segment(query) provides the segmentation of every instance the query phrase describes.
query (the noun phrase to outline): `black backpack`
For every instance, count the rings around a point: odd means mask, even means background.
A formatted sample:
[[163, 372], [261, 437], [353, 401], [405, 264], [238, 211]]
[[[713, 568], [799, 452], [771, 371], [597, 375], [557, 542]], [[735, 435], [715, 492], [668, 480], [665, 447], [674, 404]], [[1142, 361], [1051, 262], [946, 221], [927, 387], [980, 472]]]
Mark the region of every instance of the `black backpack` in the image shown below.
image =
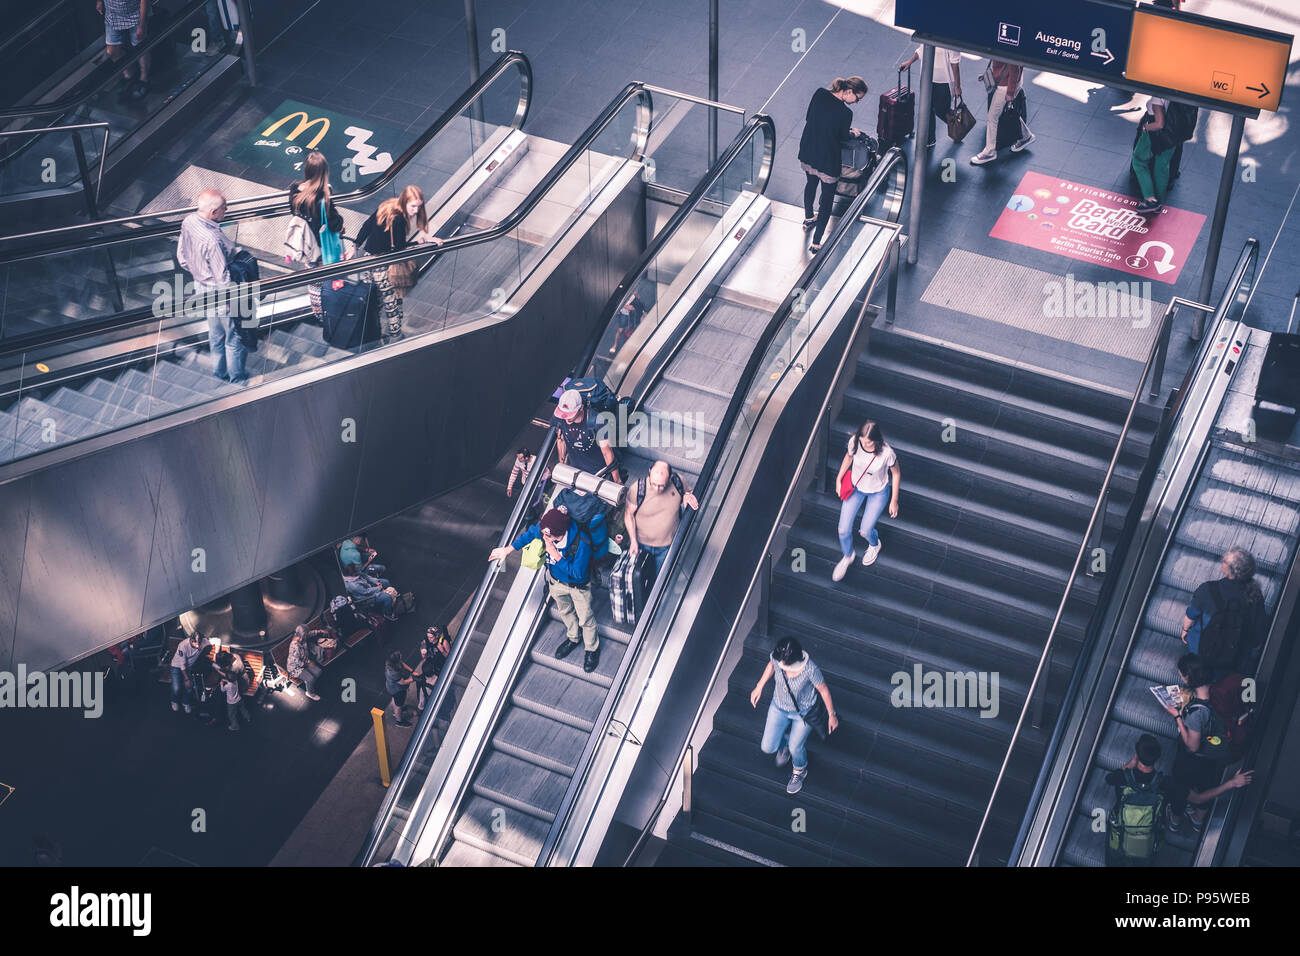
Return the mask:
[[1203, 626], [1198, 646], [1197, 654], [1215, 668], [1232, 666], [1239, 654], [1248, 623], [1248, 609], [1245, 601], [1239, 597], [1225, 601], [1219, 580], [1209, 583], [1210, 594], [1215, 606], [1209, 621]]
[[[644, 477], [638, 480], [636, 487], [636, 496], [633, 505], [633, 514], [635, 514], [644, 499], [646, 490], [647, 478]], [[678, 474], [674, 471], [670, 470], [670, 479], [673, 486], [681, 497], [684, 499], [686, 493], [682, 482]]]
[[1198, 118], [1198, 108], [1193, 105], [1175, 101], [1171, 101], [1165, 112], [1165, 127], [1172, 139], [1176, 142], [1184, 142], [1190, 140], [1194, 134]]

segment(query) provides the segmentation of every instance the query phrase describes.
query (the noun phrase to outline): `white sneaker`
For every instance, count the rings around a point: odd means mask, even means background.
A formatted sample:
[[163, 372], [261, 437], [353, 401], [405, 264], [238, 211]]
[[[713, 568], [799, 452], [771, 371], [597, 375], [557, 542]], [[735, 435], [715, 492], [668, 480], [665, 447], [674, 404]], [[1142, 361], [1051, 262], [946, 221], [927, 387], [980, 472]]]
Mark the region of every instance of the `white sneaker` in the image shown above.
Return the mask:
[[837, 582], [842, 581], [846, 574], [848, 568], [851, 564], [856, 556], [856, 551], [854, 553], [841, 559], [836, 565], [832, 575], [832, 581]]
[[318, 701], [321, 699], [319, 695], [315, 693], [308, 691], [304, 691], [305, 696], [310, 700], [314, 701]]
[[184, 707], [184, 712], [187, 714], [193, 714], [193, 709], [191, 705], [186, 704]]
[[996, 151], [992, 152], [985, 150], [970, 157], [970, 163], [977, 166], [986, 164], [994, 161], [997, 157]]
[[1036, 139], [1036, 135], [1031, 132], [1028, 135], [1011, 146], [1012, 152], [1019, 152], [1023, 150], [1033, 143]]
[[171, 708], [173, 712], [179, 712], [180, 708], [178, 703], [173, 701], [171, 704]]
[[864, 553], [862, 564], [865, 567], [872, 565], [876, 561], [884, 541], [882, 541], [874, 546], [869, 546]]

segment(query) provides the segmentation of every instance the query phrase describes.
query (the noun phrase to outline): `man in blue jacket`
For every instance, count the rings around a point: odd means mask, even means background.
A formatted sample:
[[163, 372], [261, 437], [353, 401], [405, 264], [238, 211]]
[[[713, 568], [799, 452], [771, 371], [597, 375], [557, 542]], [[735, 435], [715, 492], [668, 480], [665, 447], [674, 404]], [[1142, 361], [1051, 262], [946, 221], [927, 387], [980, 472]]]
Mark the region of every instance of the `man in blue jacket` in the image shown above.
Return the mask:
[[565, 509], [553, 508], [546, 512], [539, 523], [522, 532], [509, 546], [493, 549], [489, 556], [492, 561], [500, 560], [540, 538], [545, 548], [545, 572], [549, 587], [549, 592], [566, 627], [566, 637], [555, 650], [555, 657], [563, 659], [578, 646], [580, 630], [585, 650], [583, 670], [589, 673], [595, 670], [599, 661], [599, 642], [593, 608], [589, 577], [592, 554], [592, 544], [589, 536], [573, 522]]

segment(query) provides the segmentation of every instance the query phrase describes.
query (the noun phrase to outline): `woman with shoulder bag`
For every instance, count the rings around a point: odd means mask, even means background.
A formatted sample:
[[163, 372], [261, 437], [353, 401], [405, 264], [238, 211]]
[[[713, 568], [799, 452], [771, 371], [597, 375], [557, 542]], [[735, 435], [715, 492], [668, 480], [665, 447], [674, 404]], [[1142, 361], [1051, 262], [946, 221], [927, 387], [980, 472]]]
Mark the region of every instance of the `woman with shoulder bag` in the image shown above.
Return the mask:
[[772, 700], [769, 707], [761, 745], [762, 752], [776, 755], [776, 765], [780, 768], [793, 761], [792, 774], [786, 788], [788, 794], [796, 794], [801, 790], [807, 775], [806, 741], [814, 729], [824, 739], [836, 730], [839, 724], [830, 693], [822, 673], [794, 637], [779, 640], [758, 683], [750, 695], [751, 705], [756, 708], [766, 682], [776, 674]]
[[834, 570], [832, 578], [836, 583], [842, 580], [855, 557], [852, 532], [854, 519], [859, 509], [863, 511], [859, 533], [868, 541], [862, 562], [863, 567], [873, 565], [879, 554], [882, 545], [875, 526], [887, 507], [891, 518], [898, 517], [898, 499], [901, 481], [901, 471], [895, 451], [885, 442], [879, 424], [869, 421], [849, 437], [848, 446], [837, 474], [836, 484], [842, 503], [837, 531], [843, 557]]
[[[813, 231], [809, 252], [818, 253], [831, 214], [841, 170], [842, 147], [845, 142], [859, 135], [859, 131], [852, 127], [853, 114], [850, 106], [861, 101], [867, 95], [867, 84], [860, 76], [838, 78], [828, 87], [815, 90], [807, 109], [805, 126], [801, 135], [798, 157], [801, 168], [806, 175], [803, 229]], [[815, 219], [813, 212], [813, 202], [820, 182], [821, 195]]]
[[[308, 268], [321, 264], [322, 253], [319, 235], [322, 227], [341, 237], [343, 228], [343, 218], [332, 203], [329, 162], [321, 152], [313, 150], [308, 153], [303, 165], [303, 180], [291, 184], [288, 195], [291, 218], [287, 226], [284, 244], [286, 264], [298, 263]], [[307, 286], [310, 303], [316, 318], [322, 317], [321, 284], [314, 283]]]
[[[417, 186], [407, 186], [398, 197], [384, 201], [363, 225], [357, 236], [357, 244], [369, 255], [380, 255], [402, 250], [417, 242], [428, 241], [441, 246], [442, 240], [429, 235], [423, 195]], [[414, 262], [406, 261], [382, 269], [364, 270], [362, 278], [373, 283], [380, 289], [387, 326], [384, 338], [385, 343], [402, 339], [403, 296], [415, 284], [416, 272]]]

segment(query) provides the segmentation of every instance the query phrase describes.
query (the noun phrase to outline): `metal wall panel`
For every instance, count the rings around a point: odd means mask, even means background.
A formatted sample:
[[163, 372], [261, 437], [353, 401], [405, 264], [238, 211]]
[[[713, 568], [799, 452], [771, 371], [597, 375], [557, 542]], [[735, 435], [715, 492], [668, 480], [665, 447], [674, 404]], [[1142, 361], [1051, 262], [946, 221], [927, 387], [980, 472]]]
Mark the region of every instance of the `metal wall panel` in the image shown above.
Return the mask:
[[[151, 621], [174, 614], [177, 596], [186, 595], [187, 607], [196, 607], [226, 594], [229, 581], [245, 579], [255, 566], [264, 506], [270, 478], [263, 465], [274, 457], [276, 406], [261, 403], [229, 410], [226, 414], [201, 419], [186, 428], [163, 432], [158, 437], [161, 476], [143, 618]], [[196, 571], [195, 549], [202, 549], [202, 563]]]
[[14, 640], [21, 585], [29, 507], [30, 478], [0, 486], [0, 540], [6, 544], [0, 550], [0, 668], [12, 672], [14, 668]]
[[69, 654], [69, 648], [84, 647], [98, 635], [127, 635], [139, 630], [149, 570], [161, 468], [158, 441], [146, 439], [112, 447], [99, 454], [67, 462], [53, 475], [41, 474], [32, 478], [13, 659], [33, 669], [49, 669], [80, 654]]

